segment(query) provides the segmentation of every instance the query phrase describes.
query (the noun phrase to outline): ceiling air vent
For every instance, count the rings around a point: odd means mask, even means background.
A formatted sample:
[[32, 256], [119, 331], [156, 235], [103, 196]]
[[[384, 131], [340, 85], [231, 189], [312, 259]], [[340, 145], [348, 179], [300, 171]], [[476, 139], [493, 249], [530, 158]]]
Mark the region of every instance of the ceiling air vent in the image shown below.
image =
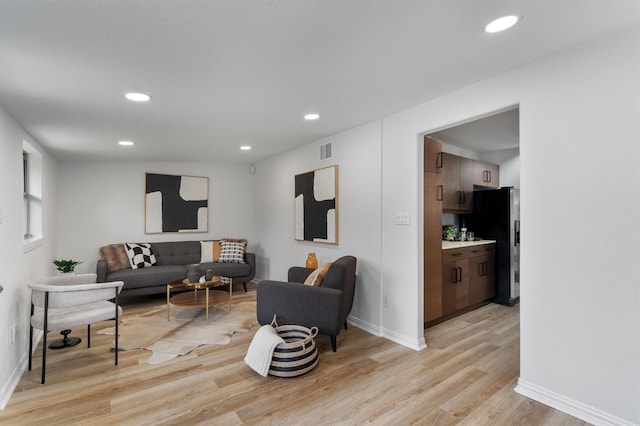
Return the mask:
[[330, 142], [328, 143], [320, 146], [320, 160], [324, 160], [333, 158], [332, 157], [332, 143]]

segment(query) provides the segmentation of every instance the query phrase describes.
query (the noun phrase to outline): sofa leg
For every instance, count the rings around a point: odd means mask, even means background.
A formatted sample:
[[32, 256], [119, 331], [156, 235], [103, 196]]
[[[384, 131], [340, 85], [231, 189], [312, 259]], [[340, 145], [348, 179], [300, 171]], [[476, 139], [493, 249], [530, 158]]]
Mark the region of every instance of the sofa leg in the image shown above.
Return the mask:
[[244, 290], [244, 292], [247, 292], [247, 289], [246, 282], [244, 282], [242, 283]]
[[347, 330], [347, 326], [348, 328], [347, 323], [347, 322], [345, 319], [344, 325], [344, 329]]
[[331, 335], [330, 338], [333, 351], [334, 352], [336, 352], [337, 348], [337, 336], [333, 335]]

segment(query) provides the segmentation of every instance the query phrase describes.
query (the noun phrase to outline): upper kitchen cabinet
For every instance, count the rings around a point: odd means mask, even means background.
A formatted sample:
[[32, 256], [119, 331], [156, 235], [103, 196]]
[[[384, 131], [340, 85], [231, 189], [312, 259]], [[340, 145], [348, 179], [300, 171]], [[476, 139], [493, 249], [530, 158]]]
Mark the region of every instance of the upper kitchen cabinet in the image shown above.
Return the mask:
[[442, 152], [440, 157], [440, 161], [439, 165], [442, 169], [443, 193], [443, 212], [448, 213], [471, 213], [473, 204], [472, 200], [474, 180], [474, 160]]
[[494, 164], [478, 161], [474, 161], [473, 178], [473, 184], [488, 187], [495, 188], [499, 188], [499, 166]]

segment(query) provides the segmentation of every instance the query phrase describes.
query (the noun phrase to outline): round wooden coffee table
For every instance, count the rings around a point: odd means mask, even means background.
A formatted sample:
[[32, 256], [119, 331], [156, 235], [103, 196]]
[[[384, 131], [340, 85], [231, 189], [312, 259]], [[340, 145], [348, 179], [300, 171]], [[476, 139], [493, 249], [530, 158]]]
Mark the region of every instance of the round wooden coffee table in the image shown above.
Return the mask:
[[[202, 283], [198, 282], [190, 282], [187, 278], [180, 282], [167, 284], [167, 320], [170, 320], [170, 305], [193, 307], [198, 307], [205, 306], [206, 318], [206, 322], [208, 323], [209, 306], [222, 302], [228, 299], [228, 309], [231, 310], [232, 296], [232, 279], [228, 277], [229, 283], [224, 283], [220, 276], [215, 276], [211, 279]], [[182, 292], [171, 296], [171, 289], [180, 289], [194, 290], [191, 292]], [[228, 295], [224, 290], [216, 290], [215, 287], [229, 285]]]

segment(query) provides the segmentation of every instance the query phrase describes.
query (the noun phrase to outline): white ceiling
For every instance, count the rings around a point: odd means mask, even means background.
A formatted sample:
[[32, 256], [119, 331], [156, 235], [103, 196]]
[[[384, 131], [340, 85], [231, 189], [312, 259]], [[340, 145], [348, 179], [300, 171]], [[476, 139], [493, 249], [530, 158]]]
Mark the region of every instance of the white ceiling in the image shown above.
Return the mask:
[[[253, 162], [404, 109], [501, 72], [571, 46], [639, 23], [639, 0], [305, 0], [0, 0], [0, 100], [5, 110], [59, 159], [109, 160]], [[507, 32], [490, 35], [482, 32], [482, 26], [495, 17], [516, 13], [525, 19]], [[153, 100], [145, 104], [130, 103], [122, 97], [127, 90], [151, 93]], [[302, 116], [310, 111], [320, 113], [320, 120], [306, 123]], [[135, 140], [134, 148], [118, 147], [117, 140]], [[238, 150], [243, 143], [254, 147], [249, 153]]]
[[445, 143], [479, 153], [497, 151], [511, 149], [519, 147], [519, 109], [516, 108], [462, 124], [447, 128], [436, 132], [430, 133], [430, 136]]

